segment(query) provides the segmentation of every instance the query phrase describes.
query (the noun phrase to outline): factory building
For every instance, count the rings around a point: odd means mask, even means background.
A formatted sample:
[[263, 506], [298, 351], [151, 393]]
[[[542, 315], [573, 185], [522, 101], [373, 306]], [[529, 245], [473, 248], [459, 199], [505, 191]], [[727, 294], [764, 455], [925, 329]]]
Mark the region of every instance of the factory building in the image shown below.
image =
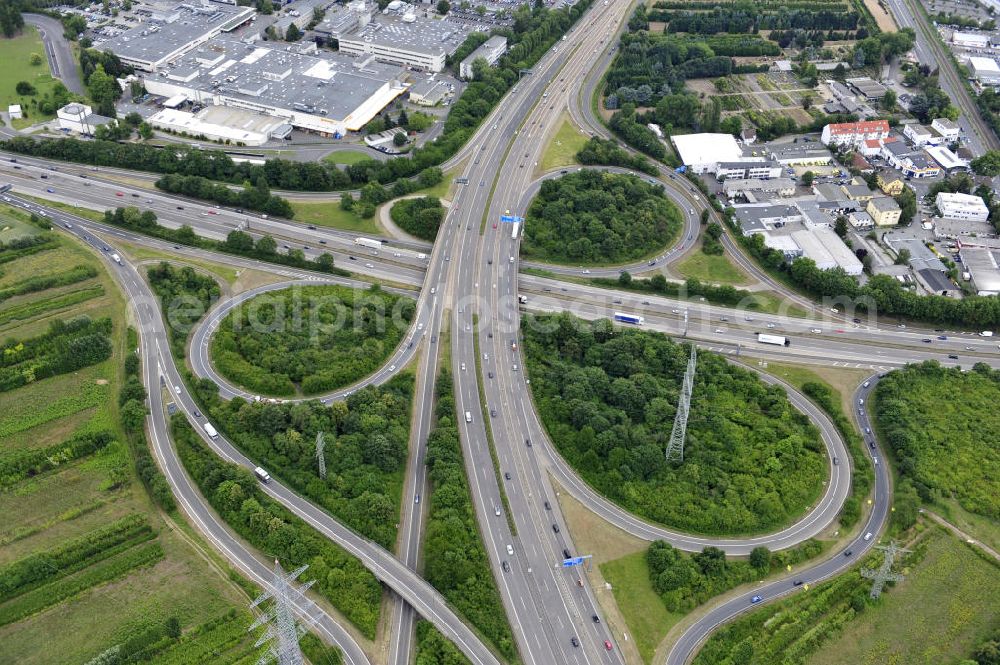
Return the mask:
[[725, 163], [741, 161], [753, 161], [744, 158], [743, 151], [732, 134], [704, 133], [697, 134], [673, 135], [671, 139], [683, 164], [689, 169], [696, 173], [716, 173], [720, 163]]
[[939, 192], [936, 197], [935, 204], [942, 217], [946, 218], [980, 222], [985, 222], [989, 215], [989, 210], [982, 198], [978, 196], [958, 193]]
[[172, 3], [155, 5], [150, 18], [133, 28], [94, 46], [101, 51], [111, 51], [124, 63], [141, 72], [155, 72], [223, 33], [232, 31], [255, 16], [254, 8], [232, 6], [203, 0], [195, 3]]
[[468, 80], [473, 77], [473, 64], [476, 60], [481, 59], [485, 60], [490, 67], [494, 66], [507, 49], [507, 38], [499, 35], [494, 35], [476, 49], [459, 64], [459, 76], [464, 79]]
[[995, 59], [991, 57], [978, 57], [974, 56], [969, 58], [969, 63], [972, 75], [982, 86], [1000, 86], [1000, 67]]
[[1000, 295], [1000, 250], [982, 247], [962, 247], [960, 254], [965, 269], [969, 274], [970, 280], [978, 295], [983, 296], [993, 296]]

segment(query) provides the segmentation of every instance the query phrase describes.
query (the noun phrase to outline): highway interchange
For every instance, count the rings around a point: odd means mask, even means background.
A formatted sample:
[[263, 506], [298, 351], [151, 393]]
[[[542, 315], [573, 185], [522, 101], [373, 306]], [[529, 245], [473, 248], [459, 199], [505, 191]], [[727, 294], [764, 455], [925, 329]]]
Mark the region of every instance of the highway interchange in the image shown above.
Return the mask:
[[[417, 363], [415, 415], [397, 556], [356, 534], [276, 480], [262, 487], [266, 492], [359, 559], [399, 597], [393, 611], [389, 662], [402, 665], [412, 657], [414, 615], [429, 619], [476, 664], [501, 661], [417, 573], [426, 485], [423, 458], [440, 353], [436, 343], [449, 331], [457, 408], [471, 416], [460, 424], [466, 468], [481, 533], [522, 660], [527, 664], [625, 662], [607, 625], [584, 570], [558, 568], [565, 551], [578, 554], [560, 511], [552, 480], [602, 518], [643, 540], [662, 539], [691, 552], [712, 544], [739, 556], [761, 543], [776, 551], [817, 535], [835, 519], [849, 488], [849, 454], [832, 424], [817, 407], [786, 385], [791, 401], [818, 424], [830, 457], [846, 462], [832, 465], [826, 494], [801, 520], [775, 534], [743, 539], [697, 538], [645, 522], [598, 495], [562, 460], [547, 437], [532, 403], [520, 350], [512, 346], [519, 329], [518, 294], [528, 295], [527, 309], [541, 312], [566, 310], [590, 320], [621, 310], [643, 314], [646, 326], [743, 361], [777, 359], [872, 368], [874, 378], [855, 395], [860, 400], [874, 387], [878, 372], [925, 359], [999, 364], [995, 342], [974, 335], [899, 328], [866, 320], [860, 324], [795, 296], [794, 303], [808, 305], [813, 318], [758, 314], [696, 302], [610, 290], [519, 273], [518, 247], [507, 224], [493, 224], [506, 211], [521, 215], [537, 182], [534, 165], [567, 108], [576, 123], [594, 134], [607, 132], [590, 113], [589, 98], [608, 62], [629, 2], [597, 3], [510, 94], [450, 164], [464, 163], [469, 185], [459, 187], [434, 246], [396, 240], [376, 253], [354, 246], [352, 234], [224, 210], [107, 179], [108, 171], [21, 157], [0, 164], [17, 193], [98, 209], [130, 204], [155, 211], [164, 226], [191, 225], [199, 235], [220, 239], [236, 227], [273, 235], [278, 242], [313, 256], [326, 250], [364, 281], [337, 278], [164, 243], [49, 208], [44, 210], [62, 229], [80, 236], [105, 258], [125, 291], [139, 321], [146, 383], [152, 397], [160, 394], [161, 380], [200, 434], [205, 423], [170, 354], [158, 302], [133, 265], [116, 265], [108, 258], [117, 238], [242, 267], [272, 270], [287, 281], [239, 295], [238, 299], [291, 284], [389, 282], [408, 294], [419, 288], [416, 315], [403, 342], [381, 369], [358, 384], [321, 397], [328, 402], [364, 385], [382, 383], [407, 364]], [[205, 537], [237, 567], [261, 584], [270, 566], [248, 550], [214, 514], [187, 478], [173, 449], [163, 409], [152, 408], [148, 424], [155, 455], [186, 512]], [[863, 541], [863, 534], [882, 530], [889, 508], [889, 476], [879, 464], [867, 522], [853, 541], [793, 576], [810, 584], [845, 570], [878, 540]], [[667, 663], [684, 664], [715, 627], [751, 607], [745, 595], [715, 606], [683, 633], [668, 655]], [[704, 203], [690, 184], [664, 171], [659, 180], [685, 217], [679, 246], [657, 258], [659, 268], [693, 244]], [[217, 381], [222, 397], [254, 397], [216, 376], [207, 355], [208, 337], [233, 302], [222, 302], [193, 334], [189, 353], [194, 373]], [[342, 648], [349, 663], [368, 663], [368, 657], [327, 612], [315, 605], [298, 609], [322, 636]], [[256, 465], [223, 438], [202, 437], [224, 459], [251, 468]], [[769, 600], [795, 591], [790, 578], [769, 582], [754, 591]], [[786, 350], [761, 346], [755, 338], [763, 330], [787, 335], [793, 342]], [[730, 243], [728, 252], [762, 281], [769, 279]], [[9, 202], [39, 212], [39, 204], [11, 193]], [[868, 427], [866, 412], [858, 410], [859, 427]], [[305, 197], [329, 201], [329, 193]], [[500, 468], [494, 468], [491, 440]], [[620, 267], [593, 273], [616, 274]]]

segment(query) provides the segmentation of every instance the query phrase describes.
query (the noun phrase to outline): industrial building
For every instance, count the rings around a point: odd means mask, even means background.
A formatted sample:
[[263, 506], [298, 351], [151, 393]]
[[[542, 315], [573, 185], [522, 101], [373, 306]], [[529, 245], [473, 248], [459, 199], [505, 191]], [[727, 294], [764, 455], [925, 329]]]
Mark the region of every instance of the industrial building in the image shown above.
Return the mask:
[[689, 169], [696, 173], [716, 173], [719, 163], [745, 161], [752, 161], [744, 158], [743, 151], [732, 134], [703, 133], [698, 134], [672, 135], [671, 139], [683, 164]]
[[961, 131], [959, 125], [955, 122], [947, 118], [937, 118], [932, 121], [931, 128], [936, 131], [948, 141], [953, 141], [959, 138], [960, 132]]
[[186, 100], [199, 104], [231, 107], [279, 118], [293, 127], [326, 135], [335, 136], [360, 129], [406, 89], [401, 80], [403, 72], [400, 67], [377, 62], [372, 58], [356, 59], [333, 53], [310, 54], [218, 38], [173, 66], [144, 77], [145, 87], [150, 93], [170, 98], [165, 106], [170, 107]]
[[886, 120], [875, 120], [850, 123], [839, 123], [829, 124], [824, 127], [821, 136], [821, 140], [824, 145], [832, 145], [858, 148], [864, 141], [872, 139], [885, 139], [889, 134], [889, 126]]
[[92, 106], [77, 102], [72, 102], [57, 110], [57, 119], [60, 129], [86, 136], [93, 136], [98, 127], [115, 121], [111, 118], [93, 113]]
[[358, 56], [371, 55], [380, 60], [432, 72], [439, 72], [444, 69], [447, 57], [456, 51], [472, 31], [486, 31], [484, 27], [428, 17], [425, 10], [418, 10], [400, 0], [392, 0], [382, 14], [373, 16], [368, 24], [337, 37], [341, 53]]
[[977, 80], [982, 86], [1000, 86], [1000, 67], [995, 59], [990, 57], [980, 57], [974, 56], [969, 58], [969, 64], [973, 78]]
[[735, 207], [735, 214], [744, 236], [749, 236], [755, 233], [779, 228], [793, 222], [799, 222], [803, 220], [802, 212], [796, 207], [791, 205], [776, 205], [766, 204], [764, 205], [747, 205]]
[[885, 96], [888, 88], [868, 77], [845, 78], [845, 82], [855, 91], [869, 101], [876, 101]]
[[946, 146], [935, 146], [926, 149], [927, 154], [947, 173], [952, 173], [969, 169], [970, 162], [964, 159], [960, 158]]
[[473, 64], [476, 60], [481, 59], [485, 60], [490, 67], [494, 66], [507, 49], [507, 38], [499, 35], [494, 35], [476, 49], [459, 64], [459, 76], [467, 80], [473, 78]]
[[365, 0], [354, 0], [344, 5], [334, 5], [327, 10], [322, 21], [315, 26], [313, 30], [323, 37], [336, 40], [363, 28], [370, 23], [372, 16], [372, 9], [366, 4]]
[[940, 145], [947, 141], [936, 130], [918, 123], [910, 123], [905, 126], [903, 130], [903, 135], [915, 146], [920, 147], [928, 145], [933, 146]]
[[960, 256], [965, 269], [969, 273], [971, 283], [979, 296], [993, 296], [1000, 295], [1000, 250], [976, 247], [963, 247], [960, 252]]
[[729, 199], [743, 198], [750, 202], [757, 202], [761, 197], [768, 198], [773, 196], [786, 197], [794, 196], [795, 190], [795, 183], [791, 178], [753, 179], [745, 179], [735, 178], [725, 180], [722, 187], [724, 195]]
[[427, 79], [417, 82], [410, 86], [409, 91], [409, 100], [415, 104], [425, 106], [434, 106], [442, 102], [450, 92], [449, 84], [442, 81], [430, 79]]
[[96, 43], [95, 47], [102, 51], [110, 50], [124, 63], [141, 72], [155, 72], [223, 33], [231, 31], [249, 21], [256, 14], [253, 8], [221, 4], [207, 0], [191, 3], [172, 3], [155, 5], [150, 18], [137, 26], [101, 43]]
[[982, 222], [986, 221], [989, 215], [989, 210], [982, 198], [978, 196], [960, 193], [939, 192], [936, 197], [935, 204], [942, 217], [954, 219]]
[[825, 270], [841, 267], [847, 274], [855, 276], [861, 275], [863, 271], [863, 265], [833, 230], [825, 227], [819, 227], [810, 229], [801, 229], [791, 233], [791, 238], [802, 250], [802, 256], [813, 260], [818, 268]]
[[954, 45], [981, 49], [989, 47], [990, 43], [990, 39], [989, 35], [977, 34], [957, 31], [952, 34], [952, 42]]
[[782, 166], [801, 166], [828, 165], [833, 162], [833, 155], [827, 148], [814, 142], [790, 142], [792, 143], [772, 144], [767, 146], [772, 159]]

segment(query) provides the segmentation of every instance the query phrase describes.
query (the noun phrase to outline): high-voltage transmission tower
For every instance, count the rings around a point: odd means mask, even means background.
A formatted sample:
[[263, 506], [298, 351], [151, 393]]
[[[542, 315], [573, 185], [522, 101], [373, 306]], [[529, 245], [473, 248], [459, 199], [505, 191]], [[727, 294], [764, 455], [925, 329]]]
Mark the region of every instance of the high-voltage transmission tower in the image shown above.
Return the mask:
[[891, 541], [888, 546], [877, 546], [876, 549], [884, 550], [884, 558], [882, 563], [878, 570], [868, 569], [862, 569], [860, 574], [864, 577], [873, 580], [873, 585], [870, 594], [871, 598], [878, 599], [885, 584], [890, 581], [897, 582], [904, 580], [903, 574], [890, 572], [896, 555], [902, 552], [910, 552], [910, 550], [899, 547], [895, 541]]
[[315, 454], [318, 466], [318, 471], [320, 478], [325, 480], [327, 475], [326, 471], [325, 454], [325, 436], [323, 431], [321, 431], [317, 434], [316, 441], [316, 447]]
[[668, 462], [675, 459], [679, 462], [683, 462], [683, 454], [687, 423], [696, 369], [697, 358], [695, 345], [691, 344], [691, 354], [684, 377], [677, 410], [669, 442], [666, 449], [666, 458]]
[[254, 646], [259, 647], [270, 641], [271, 645], [258, 662], [258, 665], [264, 665], [273, 661], [280, 665], [303, 665], [303, 657], [297, 640], [306, 630], [295, 622], [293, 608], [297, 601], [304, 601], [304, 593], [316, 580], [295, 587], [295, 579], [304, 572], [308, 566], [303, 566], [290, 573], [286, 573], [276, 558], [270, 591], [266, 591], [251, 604], [251, 609], [256, 608], [269, 599], [273, 600], [271, 608], [265, 612], [253, 623], [248, 632], [252, 632], [267, 623], [267, 627]]

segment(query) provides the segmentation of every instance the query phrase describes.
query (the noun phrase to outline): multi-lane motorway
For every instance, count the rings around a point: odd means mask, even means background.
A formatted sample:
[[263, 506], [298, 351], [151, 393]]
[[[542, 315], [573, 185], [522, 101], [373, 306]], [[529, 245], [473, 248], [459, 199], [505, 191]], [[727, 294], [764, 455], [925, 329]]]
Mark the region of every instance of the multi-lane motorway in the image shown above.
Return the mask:
[[[405, 665], [412, 656], [412, 622], [416, 613], [431, 621], [476, 664], [500, 661], [417, 573], [426, 482], [423, 461], [443, 332], [448, 329], [458, 411], [466, 468], [479, 526], [522, 661], [528, 664], [624, 662], [583, 569], [558, 567], [567, 554], [579, 554], [561, 516], [551, 479], [605, 520], [645, 540], [663, 538], [688, 551], [714, 545], [742, 555], [758, 544], [781, 550], [819, 533], [835, 518], [848, 492], [850, 467], [848, 452], [832, 424], [813, 404], [786, 386], [792, 402], [818, 424], [832, 462], [825, 495], [794, 524], [776, 534], [744, 539], [701, 538], [674, 532], [631, 515], [591, 490], [554, 450], [534, 409], [520, 351], [518, 294], [528, 295], [528, 310], [570, 311], [583, 318], [606, 317], [619, 309], [644, 315], [646, 326], [724, 354], [889, 368], [922, 359], [1000, 365], [993, 340], [966, 334], [902, 329], [867, 320], [855, 326], [841, 313], [807, 319], [745, 312], [703, 303], [613, 291], [519, 273], [518, 242], [507, 225], [495, 223], [502, 213], [522, 214], [538, 182], [533, 168], [567, 107], [576, 123], [594, 134], [607, 132], [591, 114], [589, 100], [607, 63], [629, 3], [597, 3], [508, 95], [449, 165], [463, 164], [470, 185], [460, 186], [434, 246], [396, 241], [376, 252], [356, 246], [352, 234], [220, 209], [109, 179], [108, 172], [21, 157], [0, 164], [17, 192], [97, 209], [132, 203], [156, 212], [162, 224], [174, 228], [187, 223], [205, 237], [221, 239], [236, 227], [274, 236], [280, 245], [314, 256], [325, 251], [361, 278], [420, 288], [415, 318], [402, 343], [378, 372], [322, 399], [336, 400], [363, 385], [385, 381], [407, 364], [417, 362], [415, 416], [396, 557], [353, 532], [276, 481], [263, 487], [270, 495], [362, 561], [399, 597], [391, 618], [390, 664]], [[149, 422], [154, 452], [186, 512], [210, 542], [256, 581], [266, 580], [267, 570], [217, 519], [185, 475], [170, 442], [163, 410], [153, 407]], [[161, 379], [178, 390], [174, 400], [200, 433], [204, 425], [171, 357], [156, 302], [134, 267], [111, 264], [142, 323], [142, 348], [147, 385], [156, 396]], [[679, 248], [655, 258], [662, 268], [694, 242], [703, 201], [692, 185], [664, 169], [659, 180], [685, 216]], [[683, 664], [716, 626], [749, 608], [749, 599], [738, 598], [713, 608], [682, 635], [668, 656], [668, 663]], [[219, 304], [193, 335], [189, 353], [195, 374], [215, 379], [224, 397], [253, 397], [215, 375], [208, 358], [209, 335], [237, 300]], [[111, 248], [93, 234], [166, 248], [168, 244], [50, 210], [46, 213], [107, 256]], [[809, 585], [849, 567], [876, 540], [856, 542], [795, 575]], [[341, 646], [349, 663], [365, 663], [368, 659], [347, 633], [317, 607], [298, 608], [314, 621], [325, 638]], [[881, 530], [888, 512], [889, 480], [883, 465], [877, 465], [875, 492], [864, 532]], [[366, 284], [283, 267], [277, 272], [296, 283]], [[250, 468], [255, 464], [223, 438], [202, 437], [223, 458]], [[789, 578], [763, 585], [756, 592], [768, 600], [797, 590]], [[759, 331], [787, 335], [793, 344], [783, 349], [762, 346], [755, 338]], [[732, 254], [764, 282], [769, 279], [731, 245]], [[232, 265], [259, 267], [257, 260], [221, 257]], [[293, 283], [288, 282], [242, 294], [242, 299]], [[11, 195], [13, 203], [38, 211], [38, 205]], [[176, 246], [175, 252], [204, 256], [212, 253]], [[796, 295], [793, 300], [822, 315], [815, 306]], [[875, 379], [855, 396], [865, 398]], [[327, 193], [302, 197], [331, 200]], [[593, 272], [614, 275], [621, 267]]]

